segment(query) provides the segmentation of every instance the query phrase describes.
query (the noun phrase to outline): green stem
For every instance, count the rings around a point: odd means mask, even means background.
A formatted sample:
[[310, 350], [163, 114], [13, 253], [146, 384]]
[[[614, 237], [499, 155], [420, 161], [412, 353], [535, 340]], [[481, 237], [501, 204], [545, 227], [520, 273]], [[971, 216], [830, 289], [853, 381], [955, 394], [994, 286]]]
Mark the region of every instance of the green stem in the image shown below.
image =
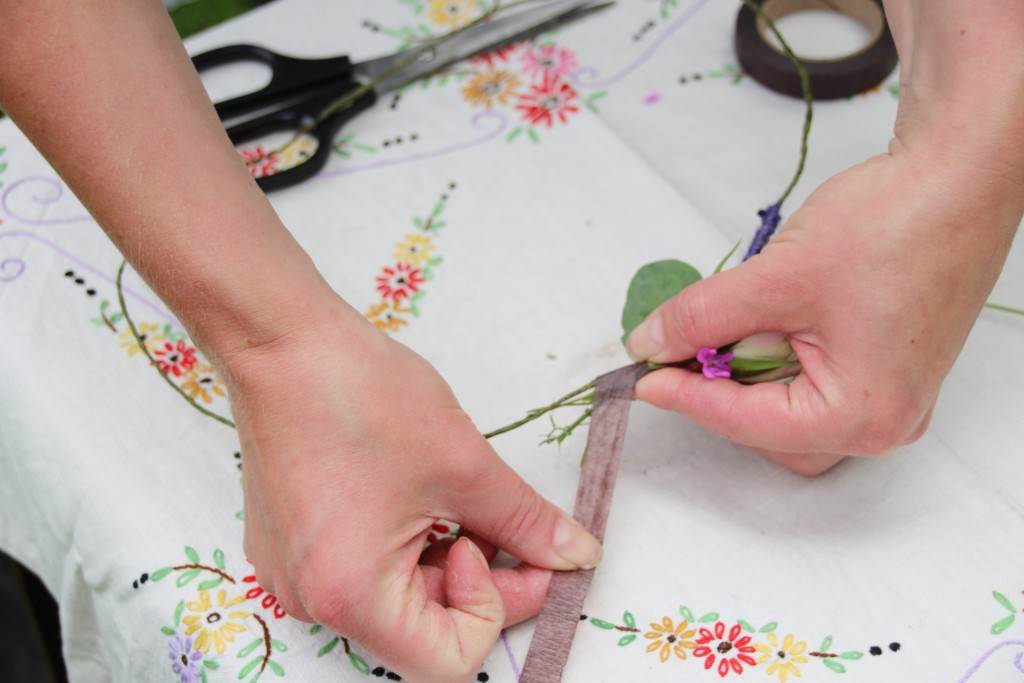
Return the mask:
[[489, 439], [514, 430], [536, 420], [546, 414], [561, 407], [565, 407], [582, 394], [595, 388], [597, 381], [591, 381], [585, 385], [569, 393], [546, 406], [529, 411], [527, 416], [515, 422], [484, 434], [484, 439]]
[[188, 403], [202, 414], [215, 420], [231, 428], [235, 428], [235, 423], [201, 406], [185, 393], [183, 389], [170, 379], [167, 373], [160, 370], [157, 362], [151, 354], [128, 311], [125, 300], [123, 289], [123, 276], [127, 263], [123, 260], [117, 272], [116, 283], [116, 290], [121, 311], [135, 340], [144, 354], [166, 383]]
[[990, 302], [986, 302], [985, 307], [989, 309], [1017, 315], [1024, 316], [1024, 310], [1003, 305]]

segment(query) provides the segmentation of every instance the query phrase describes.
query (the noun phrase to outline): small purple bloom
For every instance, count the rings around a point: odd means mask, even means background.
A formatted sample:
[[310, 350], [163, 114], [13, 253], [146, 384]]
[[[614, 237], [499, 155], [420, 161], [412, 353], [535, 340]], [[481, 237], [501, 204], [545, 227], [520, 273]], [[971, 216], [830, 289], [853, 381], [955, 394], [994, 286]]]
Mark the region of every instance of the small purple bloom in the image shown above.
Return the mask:
[[754, 237], [743, 260], [745, 261], [760, 253], [767, 244], [776, 231], [781, 221], [781, 203], [775, 203], [762, 210], [758, 211], [758, 214], [761, 219], [761, 224]]
[[704, 376], [710, 379], [727, 378], [731, 378], [731, 369], [729, 363], [735, 358], [733, 353], [728, 353], [720, 354], [716, 348], [711, 347], [707, 347], [700, 350], [697, 355], [697, 360], [702, 364]]
[[192, 638], [178, 635], [168, 640], [169, 658], [172, 663], [172, 671], [180, 677], [180, 683], [199, 683], [201, 678], [200, 661], [204, 655], [201, 651], [192, 649], [193, 643]]

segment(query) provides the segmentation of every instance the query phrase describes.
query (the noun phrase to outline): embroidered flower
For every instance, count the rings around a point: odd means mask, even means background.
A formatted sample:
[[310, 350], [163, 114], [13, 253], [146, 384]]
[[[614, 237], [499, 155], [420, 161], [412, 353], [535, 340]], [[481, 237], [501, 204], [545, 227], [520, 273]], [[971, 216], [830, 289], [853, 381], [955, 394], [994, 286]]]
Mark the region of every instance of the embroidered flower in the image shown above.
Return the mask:
[[710, 379], [726, 378], [730, 378], [732, 373], [729, 364], [734, 358], [734, 353], [719, 354], [717, 349], [711, 347], [707, 347], [700, 350], [697, 355], [697, 360], [702, 364], [704, 376]]
[[507, 62], [513, 53], [521, 47], [522, 43], [511, 43], [474, 56], [469, 59], [471, 64], [482, 65], [491, 68], [500, 63]]
[[650, 623], [651, 631], [645, 633], [645, 638], [651, 641], [646, 648], [647, 653], [657, 652], [662, 663], [667, 662], [673, 653], [679, 660], [685, 660], [687, 656], [686, 650], [695, 648], [696, 644], [692, 639], [697, 630], [693, 629], [687, 630], [689, 623], [685, 620], [681, 620], [677, 626], [672, 620], [666, 616], [661, 623]]
[[304, 134], [292, 141], [278, 153], [275, 156], [279, 163], [275, 170], [279, 171], [292, 168], [304, 162], [312, 156], [316, 151], [318, 147], [318, 143], [316, 139], [309, 135]]
[[274, 618], [281, 619], [286, 616], [286, 612], [279, 602], [275, 595], [266, 591], [263, 587], [258, 584], [257, 579], [255, 575], [249, 575], [242, 579], [243, 583], [250, 583], [255, 584], [245, 594], [246, 600], [252, 600], [262, 597], [259, 604], [265, 609], [272, 609]]
[[396, 262], [420, 266], [427, 262], [430, 258], [432, 253], [436, 248], [432, 240], [429, 236], [418, 234], [410, 234], [406, 236], [404, 241], [397, 244], [394, 256]]
[[519, 78], [504, 70], [479, 72], [462, 90], [463, 97], [471, 104], [475, 106], [482, 106], [492, 110], [495, 103], [501, 106], [507, 105], [516, 94], [521, 84]]
[[524, 72], [529, 75], [552, 74], [559, 76], [567, 76], [573, 73], [578, 69], [578, 65], [575, 54], [570, 50], [549, 44], [539, 48], [525, 51], [521, 58]]
[[[161, 328], [159, 324], [140, 322], [137, 327], [140, 337], [148, 350], [152, 353], [159, 343], [165, 341], [164, 335], [160, 332]], [[134, 336], [130, 327], [125, 327], [118, 335], [119, 345], [126, 350], [129, 357], [142, 353], [142, 348]]]
[[421, 271], [413, 265], [399, 262], [394, 267], [385, 267], [377, 278], [377, 289], [384, 298], [396, 302], [409, 297], [418, 290], [420, 285], [424, 283], [425, 279]]
[[225, 398], [226, 394], [221, 379], [212, 366], [203, 363], [199, 363], [185, 375], [181, 388], [193, 400], [201, 400], [206, 404], [212, 403], [214, 395]]
[[578, 96], [574, 89], [553, 72], [545, 72], [543, 80], [540, 84], [531, 86], [530, 92], [520, 97], [516, 108], [522, 112], [524, 119], [533, 125], [543, 123], [548, 127], [552, 126], [556, 118], [562, 123], [566, 122], [570, 114], [578, 113], [579, 109], [576, 103]]
[[410, 309], [403, 307], [399, 301], [384, 301], [371, 307], [365, 316], [374, 326], [383, 331], [395, 333], [408, 324], [408, 319], [402, 316], [405, 314], [410, 313]]
[[257, 147], [239, 150], [245, 164], [254, 178], [259, 178], [276, 173], [278, 169], [277, 165], [279, 160], [276, 155], [267, 151], [262, 145], [255, 146]]
[[453, 29], [461, 28], [468, 24], [474, 17], [478, 8], [476, 0], [430, 0], [426, 10], [428, 18], [435, 24]]
[[767, 643], [759, 643], [754, 646], [760, 655], [757, 661], [759, 665], [771, 661], [766, 671], [768, 676], [777, 675], [779, 683], [786, 683], [789, 676], [800, 677], [801, 673], [797, 665], [808, 663], [808, 658], [803, 654], [807, 649], [807, 643], [803, 641], [796, 641], [792, 634], [787, 634], [780, 644], [777, 634], [772, 632], [767, 635]]
[[168, 640], [169, 658], [172, 663], [171, 669], [179, 678], [181, 683], [199, 683], [201, 676], [200, 662], [203, 657], [203, 652], [193, 648], [193, 638], [176, 635]]
[[183, 617], [182, 621], [185, 626], [185, 634], [191, 636], [195, 634], [195, 648], [208, 654], [212, 644], [218, 655], [223, 655], [229, 644], [234, 642], [235, 634], [245, 632], [245, 627], [242, 621], [250, 616], [250, 611], [233, 609], [245, 600], [245, 595], [241, 594], [228, 600], [225, 589], [220, 589], [216, 595], [216, 602], [211, 602], [210, 591], [199, 591], [199, 600], [187, 601], [185, 607], [191, 613]]
[[708, 670], [712, 669], [718, 660], [717, 672], [723, 678], [731, 672], [738, 674], [743, 674], [743, 665], [755, 666], [757, 662], [750, 654], [756, 651], [750, 643], [751, 637], [745, 634], [741, 638], [742, 629], [737, 623], [726, 633], [725, 626], [722, 622], [718, 622], [713, 626], [713, 631], [706, 628], [699, 628], [700, 634], [696, 642], [697, 646], [693, 652], [695, 657], [704, 658], [704, 667]]
[[182, 339], [174, 343], [169, 341], [165, 341], [154, 349], [152, 353], [157, 364], [162, 372], [178, 377], [185, 371], [193, 369], [197, 362], [194, 348], [186, 344]]

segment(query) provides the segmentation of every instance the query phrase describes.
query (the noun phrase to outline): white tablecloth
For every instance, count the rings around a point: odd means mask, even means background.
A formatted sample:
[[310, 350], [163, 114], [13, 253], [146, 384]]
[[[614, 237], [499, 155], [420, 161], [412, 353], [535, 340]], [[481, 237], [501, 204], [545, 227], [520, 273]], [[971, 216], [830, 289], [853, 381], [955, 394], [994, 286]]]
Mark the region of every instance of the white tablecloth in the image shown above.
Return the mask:
[[[479, 425], [493, 427], [625, 361], [618, 320], [628, 279], [645, 262], [675, 256], [709, 272], [735, 240], [751, 236], [758, 210], [776, 199], [794, 165], [803, 105], [768, 92], [735, 71], [731, 35], [736, 2], [622, 0], [611, 11], [527, 45], [387, 98], [344, 130], [327, 171], [317, 180], [273, 196], [274, 205], [339, 293], [436, 365]], [[988, 311], [981, 317], [942, 395], [931, 430], [920, 442], [888, 458], [847, 462], [820, 480], [801, 479], [670, 414], [635, 406], [606, 547], [566, 674], [569, 681], [717, 681], [721, 662], [654, 645], [687, 619], [694, 641], [733, 643], [729, 678], [819, 681], [1009, 681], [1024, 678], [1024, 474], [1020, 406], [1024, 398], [1024, 321]], [[112, 279], [121, 257], [16, 128], [0, 122], [0, 407], [0, 546], [39, 573], [60, 601], [68, 663], [73, 681], [397, 680], [353, 642], [293, 621], [256, 582], [242, 552], [241, 493], [235, 433], [190, 409], [149, 367], [118, 320]], [[192, 52], [230, 42], [252, 42], [291, 54], [372, 56], [397, 48], [412, 31], [443, 31], [434, 2], [279, 1], [190, 41]], [[895, 76], [875, 92], [818, 106], [807, 174], [788, 210], [830, 174], [884, 149], [896, 110]], [[221, 390], [163, 305], [130, 273], [128, 306], [183, 387], [215, 411], [229, 412]], [[542, 427], [531, 427], [496, 441], [499, 451], [541, 492], [567, 508], [573, 500], [583, 434], [558, 447], [537, 445]], [[478, 679], [514, 682], [533, 628], [526, 624], [506, 632]], [[398, 266], [419, 270], [424, 281], [396, 307], [376, 285]], [[1019, 304], [1024, 288], [1024, 254], [1015, 250], [993, 298]], [[478, 88], [489, 69], [508, 72], [500, 81], [515, 93], [487, 104]], [[240, 91], [243, 71], [210, 75], [211, 92]], [[533, 106], [548, 92], [560, 93], [564, 107], [546, 117]]]

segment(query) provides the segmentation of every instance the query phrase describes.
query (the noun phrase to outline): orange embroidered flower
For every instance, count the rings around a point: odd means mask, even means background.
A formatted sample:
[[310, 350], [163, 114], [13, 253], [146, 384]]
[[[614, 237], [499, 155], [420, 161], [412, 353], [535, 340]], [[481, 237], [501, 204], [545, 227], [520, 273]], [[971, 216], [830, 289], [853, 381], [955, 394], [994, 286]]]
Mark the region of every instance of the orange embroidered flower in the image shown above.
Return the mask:
[[221, 397], [226, 396], [222, 381], [212, 366], [200, 362], [196, 367], [187, 373], [181, 386], [182, 390], [193, 400], [201, 400], [206, 404], [212, 403], [214, 395]]
[[644, 637], [651, 641], [646, 648], [647, 653], [657, 652], [662, 663], [667, 662], [673, 654], [680, 660], [685, 660], [687, 656], [687, 650], [691, 650], [696, 647], [696, 643], [691, 639], [696, 634], [696, 629], [686, 629], [689, 625], [686, 620], [682, 620], [676, 625], [671, 618], [665, 616], [660, 624], [656, 623], [649, 624], [652, 630], [646, 633]]
[[188, 601], [184, 604], [189, 613], [182, 618], [186, 636], [195, 636], [195, 649], [208, 653], [212, 644], [219, 655], [223, 655], [229, 644], [234, 642], [235, 635], [246, 631], [242, 621], [250, 616], [250, 611], [234, 609], [246, 599], [244, 593], [228, 600], [225, 589], [221, 589], [217, 592], [215, 600], [211, 600], [210, 591], [200, 591], [197, 600]]
[[[165, 341], [165, 337], [160, 331], [160, 324], [141, 322], [136, 326], [141, 339], [151, 354], [161, 342]], [[131, 329], [127, 326], [118, 334], [119, 345], [126, 350], [129, 357], [142, 353], [142, 348], [134, 336]]]
[[521, 83], [520, 79], [514, 75], [504, 70], [479, 72], [462, 90], [463, 97], [471, 104], [475, 106], [481, 106], [491, 109], [495, 103], [502, 106], [507, 105], [516, 95]]
[[462, 28], [472, 20], [476, 14], [478, 7], [476, 0], [430, 0], [426, 10], [427, 17], [435, 24], [452, 29]]
[[403, 242], [397, 244], [394, 256], [396, 262], [405, 263], [417, 266], [423, 266], [430, 258], [432, 253], [436, 248], [432, 240], [429, 236], [417, 234], [408, 234]]
[[393, 333], [397, 332], [403, 327], [408, 324], [408, 320], [402, 315], [409, 313], [409, 309], [403, 307], [399, 301], [384, 301], [371, 307], [365, 317], [371, 322], [380, 330]]
[[766, 670], [768, 676], [777, 675], [779, 683], [786, 683], [790, 676], [800, 677], [801, 673], [798, 665], [805, 664], [809, 661], [805, 654], [808, 644], [804, 641], [796, 641], [792, 634], [786, 635], [780, 644], [778, 636], [772, 632], [767, 635], [767, 643], [759, 643], [754, 646], [759, 654], [757, 664], [764, 664], [770, 662]]

